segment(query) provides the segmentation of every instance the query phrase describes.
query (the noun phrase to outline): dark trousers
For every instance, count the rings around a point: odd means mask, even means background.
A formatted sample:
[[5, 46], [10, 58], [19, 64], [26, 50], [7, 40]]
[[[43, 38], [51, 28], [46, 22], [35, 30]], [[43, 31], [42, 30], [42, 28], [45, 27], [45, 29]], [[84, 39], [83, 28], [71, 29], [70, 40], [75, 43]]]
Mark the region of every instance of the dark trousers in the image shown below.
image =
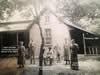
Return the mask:
[[53, 58], [47, 57], [47, 63], [49, 63], [49, 65], [52, 65], [53, 61]]
[[44, 63], [45, 67], [47, 64], [47, 60], [48, 59], [44, 58]]
[[35, 60], [34, 56], [30, 58], [30, 62], [31, 64], [35, 64]]
[[60, 62], [60, 54], [57, 54], [57, 62]]

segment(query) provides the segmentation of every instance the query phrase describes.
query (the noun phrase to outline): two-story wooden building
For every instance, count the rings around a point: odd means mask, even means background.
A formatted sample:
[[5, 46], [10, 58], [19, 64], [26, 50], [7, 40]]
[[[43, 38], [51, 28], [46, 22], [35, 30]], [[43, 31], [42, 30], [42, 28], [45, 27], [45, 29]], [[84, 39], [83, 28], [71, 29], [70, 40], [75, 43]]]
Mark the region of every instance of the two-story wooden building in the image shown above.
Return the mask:
[[[50, 10], [46, 9], [45, 11], [43, 10], [42, 14], [40, 16], [40, 24], [43, 30], [43, 34], [45, 39], [45, 46], [52, 46], [58, 44], [56, 43], [61, 43], [58, 45], [62, 46], [65, 38], [66, 38], [70, 40], [73, 39], [75, 39], [76, 43], [78, 43], [79, 47], [79, 49], [78, 53], [81, 54], [97, 55], [100, 54], [100, 48], [99, 50], [100, 42], [100, 37], [95, 35], [95, 34], [89, 32], [73, 24], [68, 22], [69, 21], [64, 21], [62, 18], [58, 17], [55, 13]], [[39, 53], [39, 48], [41, 43], [41, 39], [39, 31], [38, 25], [35, 24], [35, 20], [29, 20], [27, 21], [22, 21], [10, 22], [6, 22], [0, 23], [0, 55], [4, 54], [5, 55], [11, 54], [15, 53], [15, 55], [17, 51], [17, 47], [19, 43], [19, 41], [24, 41], [24, 44], [27, 49], [28, 47], [28, 45], [30, 41], [31, 40], [35, 41], [36, 44], [35, 44], [37, 48], [36, 47], [36, 52], [35, 50], [37, 57]]]

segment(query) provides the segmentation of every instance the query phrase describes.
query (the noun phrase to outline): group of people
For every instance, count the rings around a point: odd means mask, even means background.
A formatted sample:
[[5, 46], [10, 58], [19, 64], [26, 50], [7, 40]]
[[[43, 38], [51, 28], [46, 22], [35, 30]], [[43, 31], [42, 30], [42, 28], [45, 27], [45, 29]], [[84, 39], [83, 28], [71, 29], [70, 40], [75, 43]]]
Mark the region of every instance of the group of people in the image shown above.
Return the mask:
[[[47, 48], [44, 48], [44, 52], [43, 57], [44, 61], [43, 59], [44, 62], [45, 67], [47, 65], [52, 65], [53, 61], [53, 51], [51, 47]], [[47, 52], [47, 50], [48, 50], [48, 51]]]
[[54, 61], [58, 61], [56, 62], [59, 63], [61, 58], [61, 54], [60, 51], [61, 49], [58, 44], [54, 46], [47, 46], [43, 48], [44, 50], [43, 59], [44, 57], [44, 65], [46, 66], [47, 65], [51, 66], [52, 65]]
[[66, 65], [69, 64], [71, 65], [71, 69], [74, 70], [78, 70], [79, 68], [78, 62], [78, 58], [77, 54], [78, 54], [79, 47], [77, 43], [76, 44], [74, 39], [71, 40], [71, 45], [68, 44], [67, 40], [65, 41], [64, 50], [64, 60], [66, 61]]
[[[71, 65], [71, 69], [74, 70], [78, 70], [79, 69], [78, 62], [78, 58], [77, 54], [79, 49], [79, 47], [77, 43], [75, 43], [75, 40], [73, 40], [71, 41], [71, 45], [68, 44], [67, 40], [65, 40], [64, 49], [64, 60], [66, 63], [66, 65], [69, 64]], [[55, 48], [49, 47], [44, 47], [43, 50], [44, 48], [43, 59], [44, 59], [43, 62], [44, 60], [44, 65], [52, 65], [54, 60], [54, 50], [56, 53], [57, 62], [60, 62], [61, 55], [58, 47], [56, 46], [53, 47]], [[22, 41], [21, 41], [19, 46], [18, 49], [18, 64], [20, 68], [23, 67], [24, 67], [25, 61], [25, 46], [24, 46]], [[33, 42], [32, 40], [29, 44], [28, 53], [30, 58], [30, 62], [31, 64], [35, 64], [35, 47]]]
[[[70, 65], [72, 70], [78, 70], [79, 69], [78, 60], [78, 56], [77, 56], [79, 48], [78, 44], [76, 43], [74, 39], [71, 40], [71, 44], [68, 43], [67, 39], [65, 39], [64, 48], [63, 46], [64, 52], [64, 61], [66, 62], [65, 65]], [[50, 47], [44, 48], [44, 56], [43, 54], [44, 58], [44, 65], [52, 65], [54, 60], [55, 60], [54, 57], [54, 56], [56, 52], [56, 56], [57, 62], [60, 62], [61, 56], [60, 50], [58, 49], [61, 49], [57, 46], [53, 46], [55, 47]], [[47, 52], [46, 53], [46, 51], [47, 51]]]

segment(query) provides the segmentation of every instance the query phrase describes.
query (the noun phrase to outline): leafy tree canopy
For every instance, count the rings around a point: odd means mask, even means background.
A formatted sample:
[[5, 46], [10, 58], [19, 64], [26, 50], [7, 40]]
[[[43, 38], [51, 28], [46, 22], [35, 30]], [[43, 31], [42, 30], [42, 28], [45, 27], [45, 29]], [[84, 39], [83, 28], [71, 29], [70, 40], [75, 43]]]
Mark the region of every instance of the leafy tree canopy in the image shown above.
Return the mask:
[[[68, 18], [71, 21], [77, 25], [78, 25], [86, 29], [95, 33], [98, 33], [99, 35], [100, 29], [100, 0], [82, 0], [84, 1], [80, 0], [50, 0], [56, 3], [49, 3], [48, 0], [28, 0], [30, 1], [24, 0], [1, 0], [0, 3], [0, 21], [10, 20], [8, 19], [10, 18], [16, 14], [17, 13], [13, 13], [17, 10], [20, 14], [20, 16], [27, 18], [30, 16], [32, 16], [34, 13], [36, 16], [36, 11], [35, 11], [36, 9], [38, 13], [39, 12], [38, 10], [42, 7], [39, 5], [44, 5], [48, 6], [51, 5], [57, 12], [58, 13], [62, 14], [62, 15], [64, 19]], [[35, 6], [36, 8], [34, 9], [33, 7]], [[33, 8], [32, 10], [31, 12], [31, 8]]]
[[61, 13], [63, 16], [63, 18], [68, 18], [69, 20], [77, 25], [79, 25], [87, 30], [91, 31], [95, 33], [100, 34], [99, 31], [100, 33], [100, 0], [82, 0], [84, 1], [80, 0], [58, 0], [57, 7], [57, 12]]

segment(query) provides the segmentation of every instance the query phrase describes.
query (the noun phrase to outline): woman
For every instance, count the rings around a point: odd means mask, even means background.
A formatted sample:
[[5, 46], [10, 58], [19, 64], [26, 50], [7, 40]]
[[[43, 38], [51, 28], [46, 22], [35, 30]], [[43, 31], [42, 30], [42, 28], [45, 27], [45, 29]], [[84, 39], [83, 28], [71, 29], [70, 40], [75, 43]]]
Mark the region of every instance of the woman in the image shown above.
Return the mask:
[[24, 67], [25, 61], [25, 48], [22, 41], [21, 43], [20, 41], [20, 44], [18, 48], [18, 62], [19, 68], [20, 68]]
[[69, 64], [70, 64], [70, 48], [68, 44], [67, 39], [65, 39], [64, 50], [64, 61], [66, 61], [66, 65]]
[[54, 49], [56, 52], [56, 54], [57, 62], [60, 62], [60, 54], [59, 49], [60, 49], [58, 45], [54, 47]]
[[76, 44], [74, 40], [72, 40], [71, 53], [71, 69], [74, 70], [78, 70], [79, 68], [78, 64], [78, 60], [77, 53], [79, 49], [78, 44]]
[[34, 42], [33, 41], [29, 43], [29, 51], [30, 61], [31, 65], [32, 63], [35, 64], [35, 49]]

